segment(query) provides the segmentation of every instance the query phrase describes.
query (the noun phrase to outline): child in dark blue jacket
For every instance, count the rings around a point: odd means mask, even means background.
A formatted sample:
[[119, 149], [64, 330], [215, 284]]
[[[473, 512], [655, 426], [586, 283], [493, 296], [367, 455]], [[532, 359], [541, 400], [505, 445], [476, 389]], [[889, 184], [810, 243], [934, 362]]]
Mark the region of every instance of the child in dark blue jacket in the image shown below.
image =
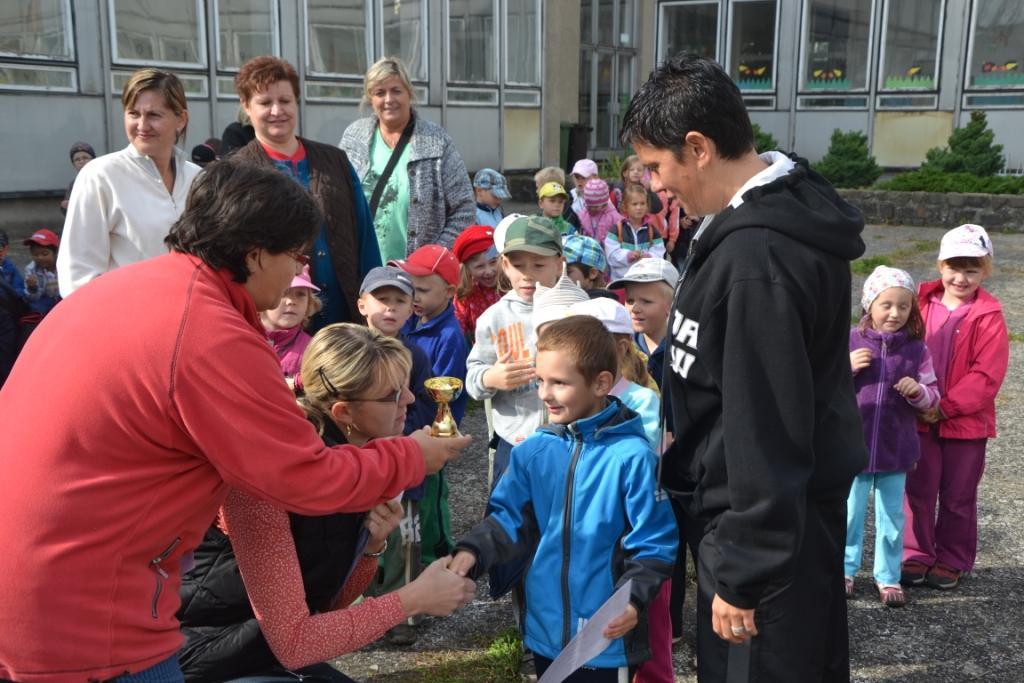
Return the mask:
[[[406, 260], [393, 262], [411, 277], [414, 285], [413, 314], [402, 331], [410, 341], [424, 351], [430, 360], [433, 376], [455, 377], [465, 382], [468, 345], [457, 318], [452, 300], [460, 277], [460, 263], [451, 251], [438, 245], [426, 245], [414, 251]], [[449, 553], [452, 546], [451, 524], [448, 503], [449, 492], [444, 468], [436, 474], [427, 476], [424, 481], [424, 494], [420, 507], [420, 525], [422, 536], [423, 562], [428, 563]], [[465, 412], [468, 394], [464, 391], [450, 406], [455, 422], [460, 422]]]
[[537, 342], [536, 369], [540, 394], [551, 421], [513, 449], [509, 467], [491, 495], [492, 513], [458, 542], [450, 570], [477, 578], [492, 565], [525, 556], [533, 558], [525, 579], [525, 644], [534, 652], [538, 678], [583, 625], [619, 586], [632, 579], [631, 598], [626, 610], [607, 625], [602, 634], [613, 642], [575, 674], [572, 681], [618, 681], [621, 669], [636, 665], [651, 656], [647, 636], [647, 608], [672, 570], [677, 547], [676, 524], [667, 498], [659, 494], [655, 474], [656, 458], [646, 439], [640, 417], [609, 395], [619, 366], [615, 342], [599, 321], [587, 316], [574, 316], [550, 323]]

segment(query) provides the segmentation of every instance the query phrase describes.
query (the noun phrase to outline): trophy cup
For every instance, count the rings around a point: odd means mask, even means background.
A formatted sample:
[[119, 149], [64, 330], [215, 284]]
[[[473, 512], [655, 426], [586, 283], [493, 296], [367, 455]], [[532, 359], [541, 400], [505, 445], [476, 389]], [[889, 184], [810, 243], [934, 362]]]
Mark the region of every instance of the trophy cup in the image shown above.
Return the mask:
[[431, 378], [425, 381], [424, 385], [432, 399], [438, 403], [438, 410], [434, 421], [431, 426], [431, 436], [446, 438], [461, 436], [456, 423], [452, 415], [449, 404], [460, 396], [463, 388], [463, 381], [457, 378], [444, 376]]

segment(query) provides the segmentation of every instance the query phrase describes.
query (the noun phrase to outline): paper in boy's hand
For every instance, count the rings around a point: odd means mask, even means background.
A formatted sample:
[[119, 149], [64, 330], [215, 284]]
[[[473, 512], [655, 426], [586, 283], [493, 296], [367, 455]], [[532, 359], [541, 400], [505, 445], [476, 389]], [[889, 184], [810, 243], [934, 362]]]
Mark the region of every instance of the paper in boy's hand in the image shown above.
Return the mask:
[[541, 677], [537, 683], [560, 683], [587, 662], [603, 652], [611, 641], [602, 635], [608, 623], [622, 614], [629, 602], [631, 593], [632, 579], [630, 579], [617, 590], [594, 614], [587, 622], [583, 629], [576, 634]]

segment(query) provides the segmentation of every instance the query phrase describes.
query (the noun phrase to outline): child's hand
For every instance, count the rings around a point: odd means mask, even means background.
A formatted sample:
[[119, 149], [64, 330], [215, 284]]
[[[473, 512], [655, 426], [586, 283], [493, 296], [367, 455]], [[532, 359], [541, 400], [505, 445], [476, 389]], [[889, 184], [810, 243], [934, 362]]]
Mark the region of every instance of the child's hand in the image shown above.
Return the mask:
[[666, 243], [666, 252], [670, 254], [674, 251], [676, 245], [676, 241], [675, 240], [671, 240], [667, 242]]
[[871, 350], [867, 348], [861, 348], [850, 353], [850, 358], [851, 368], [854, 374], [869, 366], [872, 358]]
[[38, 286], [38, 281], [36, 275], [26, 275], [25, 280], [26, 288], [30, 291], [35, 291]]
[[511, 361], [511, 350], [498, 358], [497, 362], [483, 374], [483, 383], [487, 388], [508, 391], [527, 384], [536, 377], [533, 360]]
[[466, 576], [476, 563], [476, 558], [472, 553], [465, 551], [458, 551], [448, 566], [449, 570], [461, 576]]
[[612, 640], [622, 637], [636, 626], [638, 622], [638, 612], [634, 605], [630, 602], [626, 607], [622, 614], [610, 621], [602, 633], [603, 637]]
[[902, 377], [893, 387], [901, 396], [907, 399], [913, 399], [918, 397], [921, 391], [921, 387], [917, 381], [910, 377]]
[[933, 408], [918, 412], [918, 417], [924, 422], [928, 424], [934, 424], [943, 419], [941, 412], [937, 406]]
[[415, 580], [396, 591], [403, 609], [408, 615], [425, 614], [436, 616], [446, 616], [470, 603], [475, 595], [475, 582], [459, 576], [446, 567], [451, 561], [451, 557], [443, 557], [436, 560], [425, 568]]
[[396, 501], [392, 500], [377, 506], [367, 514], [364, 525], [371, 535], [366, 547], [366, 553], [377, 553], [382, 550], [386, 540], [390, 534], [400, 523], [404, 512], [401, 504]]
[[631, 251], [629, 255], [629, 261], [634, 262], [642, 258], [642, 253], [638, 251]]

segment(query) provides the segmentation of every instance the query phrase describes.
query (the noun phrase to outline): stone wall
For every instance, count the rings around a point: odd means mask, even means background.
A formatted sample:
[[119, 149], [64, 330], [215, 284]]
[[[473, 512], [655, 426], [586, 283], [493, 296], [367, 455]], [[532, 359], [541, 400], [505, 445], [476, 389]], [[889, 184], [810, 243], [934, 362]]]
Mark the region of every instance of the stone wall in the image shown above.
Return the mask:
[[880, 224], [951, 227], [966, 223], [978, 224], [989, 230], [1011, 232], [1024, 232], [1024, 195], [999, 195], [987, 194], [908, 192], [869, 190], [839, 190], [840, 194], [863, 212], [866, 222], [870, 224]]

